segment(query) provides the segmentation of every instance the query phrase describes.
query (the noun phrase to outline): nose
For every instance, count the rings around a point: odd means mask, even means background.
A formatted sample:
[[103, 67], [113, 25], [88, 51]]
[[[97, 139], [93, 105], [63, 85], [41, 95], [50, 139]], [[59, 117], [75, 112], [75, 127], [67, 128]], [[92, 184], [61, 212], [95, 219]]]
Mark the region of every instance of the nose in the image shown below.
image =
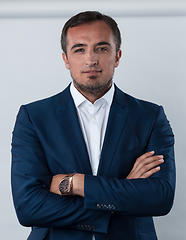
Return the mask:
[[93, 66], [98, 65], [98, 57], [96, 53], [92, 51], [88, 51], [90, 52], [87, 52], [86, 57], [86, 65], [88, 65]]

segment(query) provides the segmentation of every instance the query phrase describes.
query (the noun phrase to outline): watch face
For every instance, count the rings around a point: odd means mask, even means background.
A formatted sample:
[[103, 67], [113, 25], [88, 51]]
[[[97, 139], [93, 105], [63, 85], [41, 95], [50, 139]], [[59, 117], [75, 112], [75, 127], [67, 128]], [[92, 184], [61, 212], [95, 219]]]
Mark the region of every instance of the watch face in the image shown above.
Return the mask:
[[62, 194], [69, 193], [70, 192], [69, 179], [63, 179], [60, 184], [59, 187], [60, 190]]

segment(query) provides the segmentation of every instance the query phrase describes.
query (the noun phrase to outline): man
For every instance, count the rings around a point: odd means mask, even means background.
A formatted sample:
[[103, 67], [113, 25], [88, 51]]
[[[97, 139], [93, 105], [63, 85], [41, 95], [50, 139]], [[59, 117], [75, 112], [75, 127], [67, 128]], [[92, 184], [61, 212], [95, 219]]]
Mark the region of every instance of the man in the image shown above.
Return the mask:
[[70, 71], [73, 81], [63, 92], [49, 98], [20, 107], [13, 134], [12, 149], [12, 188], [15, 207], [21, 225], [33, 227], [28, 240], [55, 239], [75, 239], [98, 240], [123, 239], [132, 240], [143, 239], [153, 240], [157, 239], [153, 223], [152, 216], [166, 215], [171, 209], [173, 202], [175, 185], [174, 144], [174, 136], [161, 106], [136, 99], [124, 93], [113, 84], [114, 69], [118, 66], [121, 55], [120, 45], [121, 41], [119, 29], [113, 19], [98, 12], [83, 12], [69, 19], [63, 28], [61, 41], [63, 51], [62, 55], [66, 68]]

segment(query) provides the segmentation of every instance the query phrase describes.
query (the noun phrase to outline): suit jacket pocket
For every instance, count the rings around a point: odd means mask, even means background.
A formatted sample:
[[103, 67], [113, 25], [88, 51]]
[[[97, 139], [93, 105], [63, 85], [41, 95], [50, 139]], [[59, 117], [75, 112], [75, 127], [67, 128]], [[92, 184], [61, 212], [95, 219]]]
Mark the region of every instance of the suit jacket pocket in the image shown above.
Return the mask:
[[139, 239], [142, 240], [158, 240], [155, 232], [153, 233], [142, 232], [140, 233], [139, 234]]
[[49, 228], [36, 228], [34, 227], [29, 236], [27, 240], [44, 240], [47, 235], [49, 231]]

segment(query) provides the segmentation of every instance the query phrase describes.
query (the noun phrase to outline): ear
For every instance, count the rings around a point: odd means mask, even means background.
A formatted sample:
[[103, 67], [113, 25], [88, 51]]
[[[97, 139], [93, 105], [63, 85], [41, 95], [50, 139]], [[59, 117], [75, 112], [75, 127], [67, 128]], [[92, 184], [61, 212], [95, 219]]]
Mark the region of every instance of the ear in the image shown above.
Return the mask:
[[120, 59], [122, 55], [122, 53], [121, 49], [119, 49], [116, 55], [115, 68], [118, 67]]
[[65, 53], [63, 51], [62, 56], [63, 60], [65, 64], [65, 66], [69, 71], [70, 67], [69, 62], [67, 57]]

